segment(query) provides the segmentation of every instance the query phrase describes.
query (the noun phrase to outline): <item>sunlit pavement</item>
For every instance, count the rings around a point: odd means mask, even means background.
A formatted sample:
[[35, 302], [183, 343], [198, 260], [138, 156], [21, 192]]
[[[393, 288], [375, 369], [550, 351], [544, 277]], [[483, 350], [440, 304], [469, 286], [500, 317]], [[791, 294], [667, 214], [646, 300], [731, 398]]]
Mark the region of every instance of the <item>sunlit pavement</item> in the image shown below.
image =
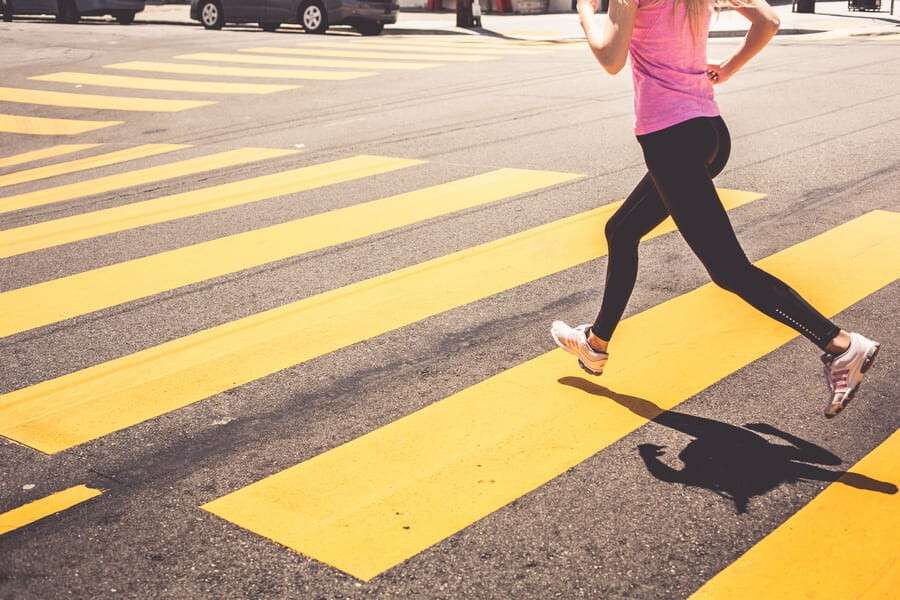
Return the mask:
[[[816, 348], [717, 289], [669, 222], [642, 244], [640, 278], [602, 378], [588, 378], [547, 335], [552, 319], [583, 323], [596, 315], [606, 262], [605, 222], [643, 173], [643, 160], [631, 130], [632, 100], [629, 74], [609, 77], [568, 31], [574, 16], [484, 17], [485, 31], [458, 33], [449, 14], [407, 13], [381, 37], [364, 39], [341, 27], [324, 36], [305, 35], [294, 25], [269, 34], [249, 25], [212, 32], [166, 16], [187, 7], [152, 7], [128, 28], [98, 19], [67, 26], [32, 17], [0, 24], [5, 62], [0, 107], [0, 598], [295, 598], [376, 597], [481, 598], [890, 597], [898, 585], [900, 439], [897, 435], [900, 233], [899, 38], [885, 34], [886, 20], [840, 16], [820, 34], [781, 34], [756, 61], [716, 91], [733, 139], [732, 159], [715, 183], [750, 259], [788, 281], [839, 324], [883, 341], [883, 349], [853, 403], [834, 421], [821, 416], [827, 395]], [[710, 40], [709, 57], [724, 57], [739, 40], [726, 36]]]

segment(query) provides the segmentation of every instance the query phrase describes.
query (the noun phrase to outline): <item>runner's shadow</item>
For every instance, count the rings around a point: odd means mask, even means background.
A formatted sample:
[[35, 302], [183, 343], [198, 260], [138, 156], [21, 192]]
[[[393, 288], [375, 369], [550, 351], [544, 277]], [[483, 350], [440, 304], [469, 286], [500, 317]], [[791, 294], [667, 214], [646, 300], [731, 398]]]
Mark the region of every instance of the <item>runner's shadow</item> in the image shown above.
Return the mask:
[[[876, 480], [858, 473], [828, 470], [815, 465], [841, 465], [841, 459], [825, 449], [764, 423], [753, 423], [740, 427], [723, 422], [673, 411], [665, 411], [648, 400], [617, 393], [579, 377], [563, 377], [558, 382], [616, 402], [637, 415], [690, 436], [694, 439], [677, 455], [684, 465], [679, 471], [659, 460], [666, 447], [653, 444], [639, 444], [639, 453], [650, 473], [662, 481], [707, 489], [734, 502], [737, 513], [746, 513], [751, 498], [762, 495], [783, 484], [806, 480], [834, 482], [865, 490], [896, 495], [898, 489], [894, 484]], [[772, 443], [760, 434], [766, 434], [784, 440], [788, 445]]]

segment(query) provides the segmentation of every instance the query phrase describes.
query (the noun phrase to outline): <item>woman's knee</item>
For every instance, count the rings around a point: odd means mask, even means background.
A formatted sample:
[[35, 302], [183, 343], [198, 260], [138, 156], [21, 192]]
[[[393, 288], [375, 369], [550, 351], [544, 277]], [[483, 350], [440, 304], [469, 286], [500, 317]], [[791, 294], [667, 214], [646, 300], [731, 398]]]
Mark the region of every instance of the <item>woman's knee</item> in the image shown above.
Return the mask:
[[707, 270], [713, 282], [718, 286], [730, 292], [741, 294], [747, 284], [752, 278], [752, 264], [749, 261], [727, 265], [707, 265]]
[[639, 244], [640, 238], [633, 233], [623, 224], [621, 220], [612, 217], [605, 225], [605, 235], [607, 242], [608, 248], [617, 247], [625, 247], [636, 246]]

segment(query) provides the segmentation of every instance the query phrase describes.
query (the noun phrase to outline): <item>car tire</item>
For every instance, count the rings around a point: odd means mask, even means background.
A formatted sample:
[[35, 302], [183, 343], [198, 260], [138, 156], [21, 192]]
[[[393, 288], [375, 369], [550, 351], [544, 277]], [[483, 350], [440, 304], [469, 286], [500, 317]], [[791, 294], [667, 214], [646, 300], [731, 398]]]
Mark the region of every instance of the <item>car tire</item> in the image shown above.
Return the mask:
[[80, 14], [74, 0], [58, 0], [58, 8], [56, 18], [56, 22], [67, 24], [74, 24], [80, 22]]
[[262, 30], [269, 32], [273, 32], [277, 30], [281, 25], [281, 23], [265, 22], [259, 22], [259, 25]]
[[375, 21], [361, 21], [353, 25], [357, 32], [364, 36], [369, 36], [380, 35], [383, 31], [384, 27], [384, 23]]
[[207, 30], [219, 30], [225, 25], [225, 17], [219, 0], [204, 0], [200, 6], [200, 22]]
[[113, 15], [119, 25], [129, 25], [133, 23], [135, 19], [135, 12], [131, 11], [121, 11], [114, 14]]
[[302, 3], [299, 9], [298, 20], [300, 24], [307, 33], [320, 34], [324, 34], [328, 28], [328, 22], [327, 13], [324, 4], [319, 0], [309, 0]]
[[13, 19], [14, 8], [13, 7], [13, 0], [0, 0], [0, 11], [3, 15], [3, 21], [7, 22], [11, 22]]

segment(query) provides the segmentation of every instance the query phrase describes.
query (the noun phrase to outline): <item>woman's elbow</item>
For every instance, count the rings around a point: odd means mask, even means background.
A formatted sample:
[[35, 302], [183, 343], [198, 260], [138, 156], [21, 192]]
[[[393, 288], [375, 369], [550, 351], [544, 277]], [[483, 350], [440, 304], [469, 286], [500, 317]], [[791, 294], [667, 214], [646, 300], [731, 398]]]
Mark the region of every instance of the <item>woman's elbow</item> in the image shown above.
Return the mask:
[[751, 29], [766, 39], [770, 39], [776, 35], [780, 27], [780, 19], [774, 15], [772, 16], [759, 19], [751, 23]]
[[623, 69], [625, 65], [625, 61], [616, 60], [612, 61], [606, 61], [602, 62], [602, 65], [607, 72], [611, 75], [615, 75]]
[[605, 53], [599, 57], [601, 65], [609, 74], [614, 75], [621, 71], [625, 65], [625, 60], [617, 56], [613, 56], [609, 53]]

